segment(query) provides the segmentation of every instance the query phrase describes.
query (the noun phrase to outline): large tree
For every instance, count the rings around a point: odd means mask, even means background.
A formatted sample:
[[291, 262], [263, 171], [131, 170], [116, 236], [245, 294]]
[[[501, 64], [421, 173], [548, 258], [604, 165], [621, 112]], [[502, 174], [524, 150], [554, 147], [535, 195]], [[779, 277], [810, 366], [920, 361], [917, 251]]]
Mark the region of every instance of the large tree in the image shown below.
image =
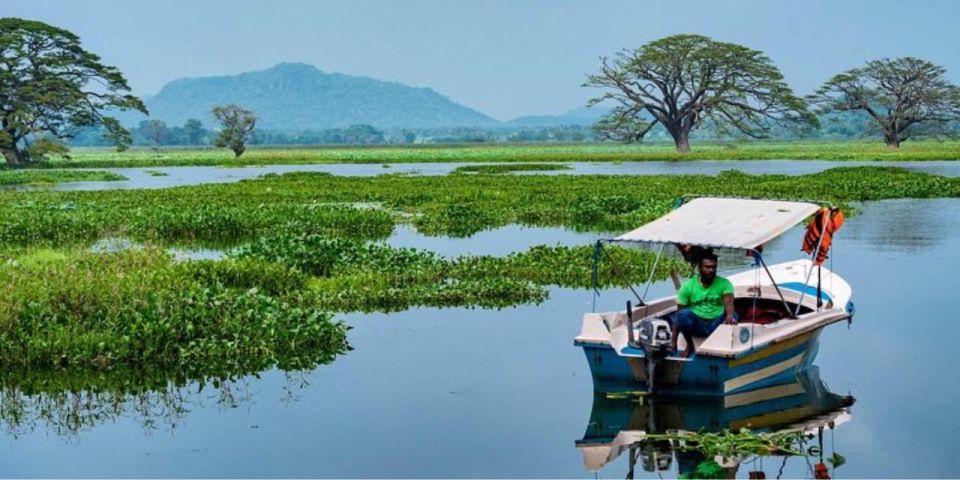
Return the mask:
[[147, 120], [140, 122], [139, 133], [148, 141], [152, 143], [155, 149], [159, 148], [161, 145], [166, 144], [170, 135], [170, 132], [165, 123], [159, 120]]
[[884, 59], [870, 61], [864, 66], [838, 74], [825, 83], [810, 99], [821, 113], [845, 112], [858, 110], [867, 112], [883, 132], [885, 143], [892, 148], [899, 148], [900, 143], [918, 134], [927, 133], [936, 133], [951, 122], [960, 120], [960, 89], [946, 78], [944, 68], [925, 60], [911, 57]]
[[206, 132], [201, 121], [200, 120], [191, 118], [186, 121], [183, 127], [188, 145], [199, 145], [203, 143]]
[[222, 148], [226, 147], [232, 149], [237, 159], [245, 150], [245, 143], [256, 125], [257, 117], [253, 112], [240, 106], [231, 104], [232, 105], [217, 106], [212, 109], [212, 114], [221, 125], [221, 129], [214, 142], [215, 146]]
[[633, 50], [623, 50], [614, 59], [602, 58], [600, 72], [589, 76], [584, 86], [603, 88], [606, 92], [590, 101], [591, 106], [601, 102], [614, 104], [611, 113], [596, 124], [596, 131], [607, 138], [628, 141], [639, 141], [659, 123], [672, 136], [678, 152], [689, 152], [690, 133], [710, 118], [720, 133], [737, 132], [753, 138], [765, 138], [777, 125], [800, 126], [817, 126], [816, 117], [808, 110], [806, 102], [793, 94], [778, 68], [763, 53], [737, 44], [718, 42], [701, 35], [675, 35], [651, 42]]
[[121, 149], [130, 144], [131, 136], [115, 118], [106, 115], [105, 111], [134, 109], [146, 113], [143, 103], [134, 96], [127, 94], [130, 90], [126, 80], [117, 68], [103, 64], [98, 56], [83, 49], [79, 38], [71, 32], [41, 22], [14, 18], [0, 18], [0, 123], [0, 151], [8, 164], [17, 165], [40, 158], [44, 153], [56, 148], [57, 142], [71, 138], [78, 127], [101, 125]]

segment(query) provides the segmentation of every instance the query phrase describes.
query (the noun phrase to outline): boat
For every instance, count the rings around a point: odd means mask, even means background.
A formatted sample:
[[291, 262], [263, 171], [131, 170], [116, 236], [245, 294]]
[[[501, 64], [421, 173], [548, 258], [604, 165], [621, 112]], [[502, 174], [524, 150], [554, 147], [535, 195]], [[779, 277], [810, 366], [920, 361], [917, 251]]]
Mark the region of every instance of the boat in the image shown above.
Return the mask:
[[[686, 350], [686, 342], [682, 335], [677, 340], [677, 351], [671, 351], [671, 324], [677, 309], [676, 295], [647, 301], [633, 290], [636, 303], [627, 302], [626, 310], [584, 313], [574, 344], [582, 348], [590, 368], [595, 392], [639, 392], [673, 395], [725, 396], [792, 382], [811, 366], [817, 354], [821, 332], [829, 325], [853, 320], [852, 288], [842, 277], [824, 266], [832, 234], [842, 223], [842, 213], [836, 207], [809, 202], [712, 197], [698, 197], [678, 202], [679, 206], [660, 218], [617, 237], [597, 241], [594, 268], [604, 256], [601, 251], [608, 244], [634, 244], [659, 247], [653, 270], [669, 245], [684, 251], [742, 250], [754, 258], [754, 264], [743, 271], [727, 276], [734, 287], [734, 306], [740, 320], [736, 325], [721, 324], [706, 338], [693, 338], [695, 353], [687, 358], [677, 353]], [[811, 256], [768, 266], [762, 246], [811, 217], [809, 231], [816, 244], [806, 246]]]
[[[647, 472], [670, 471], [675, 460], [680, 473], [689, 473], [703, 458], [694, 452], [685, 451], [674, 441], [657, 440], [655, 436], [669, 433], [678, 438], [690, 433], [737, 431], [745, 427], [756, 433], [800, 432], [811, 437], [821, 437], [828, 432], [853, 419], [851, 408], [855, 401], [854, 397], [831, 392], [821, 380], [817, 367], [802, 372], [791, 382], [780, 385], [722, 397], [652, 398], [647, 397], [595, 395], [589, 422], [582, 438], [574, 443], [581, 454], [584, 467], [591, 472], [599, 471], [625, 453], [629, 455], [629, 471], [639, 462]], [[748, 459], [728, 459], [739, 464]]]

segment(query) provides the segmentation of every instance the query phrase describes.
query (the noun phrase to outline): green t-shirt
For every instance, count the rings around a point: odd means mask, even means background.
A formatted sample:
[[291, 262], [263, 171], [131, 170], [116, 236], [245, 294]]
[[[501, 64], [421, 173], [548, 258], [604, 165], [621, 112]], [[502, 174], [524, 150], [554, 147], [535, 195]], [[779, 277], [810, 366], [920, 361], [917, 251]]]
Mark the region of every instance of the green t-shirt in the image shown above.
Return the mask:
[[712, 320], [724, 313], [724, 294], [734, 294], [734, 288], [731, 282], [725, 278], [716, 276], [709, 287], [703, 287], [698, 276], [686, 281], [679, 290], [677, 296], [677, 303], [688, 307], [698, 316], [706, 320]]

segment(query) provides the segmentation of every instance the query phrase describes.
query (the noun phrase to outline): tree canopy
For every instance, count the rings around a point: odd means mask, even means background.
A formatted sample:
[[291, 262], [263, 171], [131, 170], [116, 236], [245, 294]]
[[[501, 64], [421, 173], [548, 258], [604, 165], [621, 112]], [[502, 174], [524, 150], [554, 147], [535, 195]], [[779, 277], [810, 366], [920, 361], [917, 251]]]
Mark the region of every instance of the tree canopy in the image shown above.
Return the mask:
[[911, 57], [870, 61], [864, 66], [841, 73], [828, 80], [810, 99], [821, 113], [856, 111], [865, 111], [882, 130], [886, 144], [892, 148], [899, 148], [901, 142], [919, 134], [935, 134], [946, 128], [950, 122], [960, 119], [960, 89], [946, 79], [944, 68], [925, 60]]
[[584, 86], [603, 88], [606, 92], [590, 101], [591, 106], [602, 102], [614, 104], [611, 113], [599, 121], [594, 128], [606, 138], [631, 142], [641, 140], [658, 122], [668, 131], [680, 152], [688, 152], [690, 133], [709, 119], [721, 133], [737, 133], [756, 138], [766, 137], [777, 125], [796, 126], [815, 126], [819, 123], [802, 98], [795, 96], [772, 61], [761, 52], [736, 44], [715, 41], [705, 36], [684, 34], [667, 37], [646, 44], [634, 50], [623, 50], [614, 59], [602, 58], [600, 72], [589, 76]]
[[78, 127], [102, 125], [107, 135], [122, 149], [131, 142], [130, 135], [115, 118], [105, 115], [106, 111], [134, 109], [146, 113], [146, 109], [140, 99], [128, 94], [130, 90], [126, 80], [117, 68], [103, 64], [98, 56], [82, 48], [79, 37], [68, 31], [41, 22], [14, 18], [0, 18], [0, 126], [0, 151], [9, 165], [17, 165], [41, 158], [45, 153], [65, 151], [66, 147], [59, 141], [71, 138]]
[[240, 157], [245, 150], [245, 144], [250, 134], [255, 127], [257, 119], [256, 115], [251, 111], [240, 106], [231, 104], [232, 105], [217, 106], [212, 109], [212, 114], [221, 125], [221, 129], [214, 142], [216, 146], [221, 148], [226, 147], [231, 149], [234, 153], [236, 157]]

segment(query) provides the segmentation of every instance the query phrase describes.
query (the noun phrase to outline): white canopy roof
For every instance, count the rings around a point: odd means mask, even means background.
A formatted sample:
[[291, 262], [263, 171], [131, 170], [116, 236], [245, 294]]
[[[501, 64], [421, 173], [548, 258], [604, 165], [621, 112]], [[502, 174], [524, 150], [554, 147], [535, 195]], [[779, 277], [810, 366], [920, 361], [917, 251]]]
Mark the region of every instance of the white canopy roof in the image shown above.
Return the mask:
[[813, 203], [726, 198], [696, 198], [656, 220], [632, 231], [615, 238], [614, 241], [626, 241], [652, 243], [688, 244], [708, 247], [752, 249], [780, 235], [818, 210], [819, 206]]

